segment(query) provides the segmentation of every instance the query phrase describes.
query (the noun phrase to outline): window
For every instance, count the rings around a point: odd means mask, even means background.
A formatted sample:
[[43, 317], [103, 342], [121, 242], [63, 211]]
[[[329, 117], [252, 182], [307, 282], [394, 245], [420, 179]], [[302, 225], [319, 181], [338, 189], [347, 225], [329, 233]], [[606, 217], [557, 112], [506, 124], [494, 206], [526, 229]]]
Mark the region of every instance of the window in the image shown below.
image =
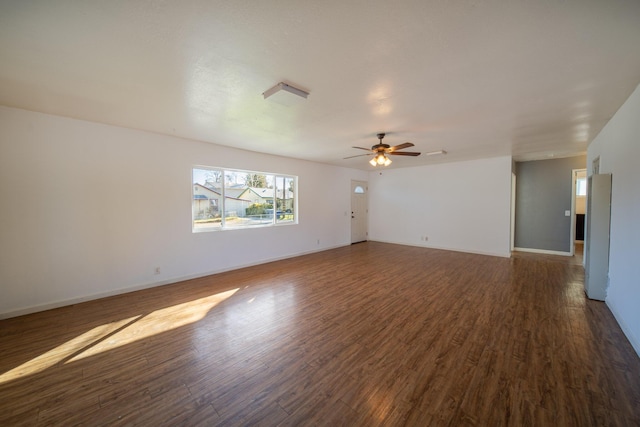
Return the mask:
[[585, 178], [577, 178], [576, 181], [576, 196], [586, 196], [587, 192], [587, 179]]
[[192, 170], [192, 228], [193, 232], [288, 224], [297, 224], [296, 186], [298, 177], [258, 172], [199, 167]]
[[277, 176], [275, 180], [276, 184], [274, 195], [276, 202], [276, 207], [275, 218], [277, 223], [285, 223], [294, 221], [294, 214], [295, 208], [294, 204], [295, 200], [294, 193], [295, 195], [295, 181], [294, 177], [281, 176]]

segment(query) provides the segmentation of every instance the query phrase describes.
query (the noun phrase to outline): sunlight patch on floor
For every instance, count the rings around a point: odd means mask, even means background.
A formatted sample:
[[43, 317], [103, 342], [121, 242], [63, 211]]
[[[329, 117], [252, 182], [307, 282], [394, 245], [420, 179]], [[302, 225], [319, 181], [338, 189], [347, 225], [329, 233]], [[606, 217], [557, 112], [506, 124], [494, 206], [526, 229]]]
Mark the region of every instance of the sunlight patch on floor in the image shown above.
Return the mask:
[[77, 352], [82, 349], [92, 345], [92, 344], [129, 323], [134, 321], [141, 316], [135, 316], [128, 318], [98, 326], [61, 345], [56, 347], [17, 367], [0, 375], [0, 384], [12, 380], [37, 373], [49, 368], [66, 359], [73, 356]]
[[102, 353], [134, 342], [196, 322], [204, 318], [211, 309], [237, 292], [237, 288], [228, 291], [164, 308], [157, 310], [145, 315], [139, 315], [98, 326], [70, 340], [15, 368], [0, 375], [0, 384], [40, 372], [61, 363], [65, 364]]

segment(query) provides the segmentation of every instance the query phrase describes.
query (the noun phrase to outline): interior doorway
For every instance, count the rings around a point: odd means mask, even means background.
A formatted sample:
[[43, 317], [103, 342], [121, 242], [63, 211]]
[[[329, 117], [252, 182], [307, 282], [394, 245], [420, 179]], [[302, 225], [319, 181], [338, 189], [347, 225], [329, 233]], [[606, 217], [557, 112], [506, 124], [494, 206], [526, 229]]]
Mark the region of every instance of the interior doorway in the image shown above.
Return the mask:
[[366, 241], [368, 238], [368, 187], [366, 182], [362, 181], [351, 181], [351, 244]]
[[572, 193], [571, 216], [570, 251], [572, 256], [583, 255], [585, 227], [586, 206], [587, 192], [587, 173], [586, 169], [572, 169]]
[[516, 189], [516, 176], [515, 172], [512, 172], [511, 183], [511, 196], [510, 229], [510, 250], [512, 253], [515, 249], [515, 231], [516, 209], [516, 198], [517, 194]]

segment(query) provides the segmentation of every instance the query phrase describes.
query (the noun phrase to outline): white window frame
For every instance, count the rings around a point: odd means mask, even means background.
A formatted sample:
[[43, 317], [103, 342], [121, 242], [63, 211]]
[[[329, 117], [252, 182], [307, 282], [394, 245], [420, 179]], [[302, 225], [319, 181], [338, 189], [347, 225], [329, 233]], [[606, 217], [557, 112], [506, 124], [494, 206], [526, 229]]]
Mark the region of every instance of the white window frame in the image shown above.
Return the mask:
[[[582, 177], [580, 178], [576, 178], [576, 196], [586, 196], [587, 194], [587, 179], [586, 177]], [[583, 191], [578, 191], [581, 190]]]
[[[294, 225], [298, 225], [298, 177], [293, 175], [285, 174], [208, 166], [196, 165], [191, 168], [192, 215], [191, 219], [192, 229], [193, 233], [216, 231], [240, 230], [242, 229]], [[273, 208], [266, 214], [271, 216], [270, 221], [258, 223], [227, 224], [227, 202], [228, 198], [225, 193], [227, 188], [225, 181], [229, 173], [238, 174], [255, 174], [273, 177], [273, 182], [272, 186], [273, 194], [272, 202]], [[197, 171], [207, 172], [205, 171], [217, 172], [221, 174], [220, 181], [220, 189], [208, 188], [211, 190], [220, 194], [220, 200], [216, 200], [219, 214], [220, 215], [219, 226], [206, 226], [207, 221], [202, 219], [196, 219], [195, 213], [193, 208], [196, 184], [204, 186], [205, 182], [199, 182], [195, 176]], [[278, 179], [282, 182], [288, 182], [293, 179], [293, 202], [289, 208], [283, 209], [284, 213], [277, 209], [278, 199]], [[282, 190], [285, 200], [289, 190], [286, 188]], [[294, 216], [290, 220], [285, 218], [290, 215]], [[287, 209], [292, 212], [286, 212]], [[217, 224], [218, 220], [213, 223]]]

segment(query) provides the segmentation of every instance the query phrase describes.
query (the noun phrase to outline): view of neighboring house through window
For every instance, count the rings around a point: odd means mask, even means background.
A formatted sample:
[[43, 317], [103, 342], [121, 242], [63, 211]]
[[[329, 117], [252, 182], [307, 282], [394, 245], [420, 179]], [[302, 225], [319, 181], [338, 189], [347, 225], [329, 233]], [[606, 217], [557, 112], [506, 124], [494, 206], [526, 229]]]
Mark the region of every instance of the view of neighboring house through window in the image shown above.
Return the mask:
[[296, 223], [296, 177], [290, 176], [249, 171], [208, 168], [193, 168], [192, 231], [202, 231], [267, 226], [278, 224]]

